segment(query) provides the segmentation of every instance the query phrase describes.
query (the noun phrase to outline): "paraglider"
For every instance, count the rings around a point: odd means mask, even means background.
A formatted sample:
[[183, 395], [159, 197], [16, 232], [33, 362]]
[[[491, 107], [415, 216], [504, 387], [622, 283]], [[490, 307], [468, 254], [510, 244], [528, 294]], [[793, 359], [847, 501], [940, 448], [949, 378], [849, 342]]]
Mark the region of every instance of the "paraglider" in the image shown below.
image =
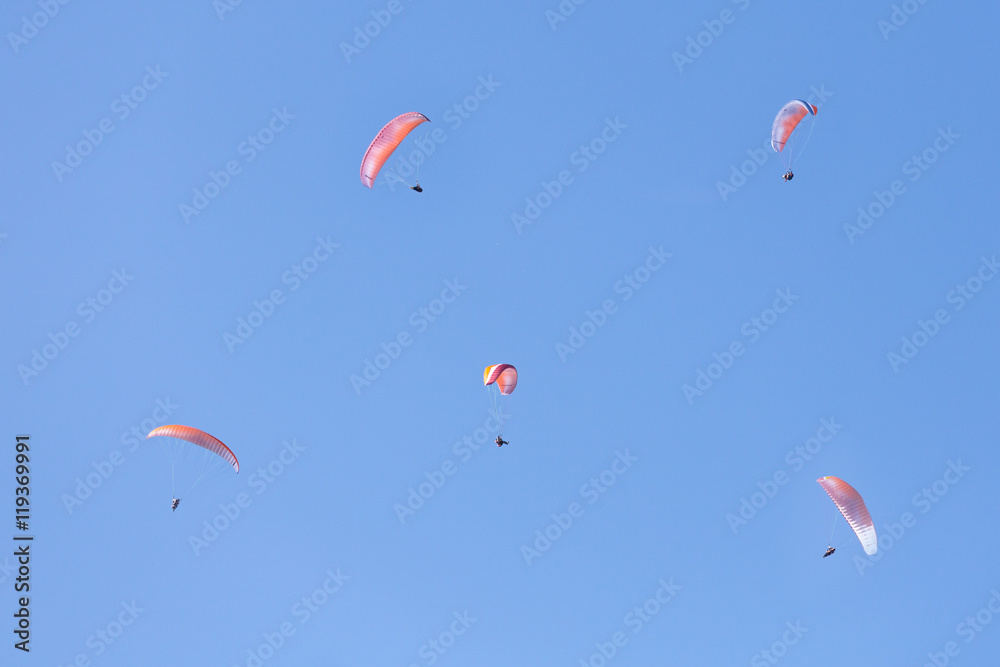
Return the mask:
[[[361, 182], [371, 190], [378, 174], [387, 160], [409, 133], [416, 127], [424, 122], [430, 122], [428, 118], [419, 112], [407, 112], [393, 119], [380, 130], [367, 149], [362, 162], [360, 172]], [[423, 191], [418, 181], [415, 186], [408, 186], [417, 193]]]
[[[207, 433], [198, 429], [181, 425], [165, 425], [153, 429], [146, 438], [163, 437], [170, 458], [172, 486], [177, 484], [177, 468], [181, 467], [181, 480], [189, 483], [184, 494], [172, 493], [171, 510], [176, 511], [182, 495], [188, 495], [209, 470], [213, 461], [225, 460], [238, 474], [240, 465], [233, 451], [219, 440]], [[181, 460], [185, 443], [190, 443], [205, 451], [200, 461], [194, 460], [177, 465]], [[186, 468], [191, 468], [193, 482], [185, 478]]]
[[491, 409], [497, 420], [499, 433], [495, 442], [499, 447], [509, 443], [502, 439], [504, 417], [501, 404], [500, 397], [510, 395], [517, 386], [517, 371], [515, 367], [509, 364], [498, 364], [485, 367], [483, 381], [490, 392], [491, 404]]
[[[792, 100], [782, 107], [775, 118], [772, 127], [771, 144], [773, 149], [780, 155], [786, 171], [782, 178], [787, 182], [793, 180], [792, 164], [801, 153], [804, 148], [809, 136], [802, 139], [800, 125], [807, 116], [815, 116], [818, 111], [817, 107], [802, 100]], [[809, 123], [810, 127], [809, 134], [811, 133], [813, 123]]]
[[[865, 504], [859, 493], [847, 483], [839, 478], [831, 476], [816, 479], [836, 505], [855, 533], [862, 545], [867, 555], [874, 555], [877, 551], [877, 536], [872, 520]], [[824, 558], [832, 554], [836, 550], [829, 544]]]

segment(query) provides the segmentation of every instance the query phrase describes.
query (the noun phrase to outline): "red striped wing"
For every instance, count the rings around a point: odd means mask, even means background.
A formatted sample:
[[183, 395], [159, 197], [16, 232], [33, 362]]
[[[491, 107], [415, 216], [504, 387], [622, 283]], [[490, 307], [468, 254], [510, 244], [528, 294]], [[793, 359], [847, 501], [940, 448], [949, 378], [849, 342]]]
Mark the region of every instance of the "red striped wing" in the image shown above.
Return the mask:
[[171, 437], [187, 441], [213, 452], [229, 462], [237, 473], [239, 472], [239, 464], [237, 458], [227, 446], [216, 438], [200, 430], [191, 427], [180, 425], [164, 425], [153, 430], [147, 435], [147, 439], [158, 436]]
[[828, 476], [817, 480], [835, 503], [856, 534], [867, 555], [874, 555], [877, 551], [877, 536], [872, 520], [863, 500], [858, 492], [840, 478]]
[[418, 112], [408, 112], [397, 117], [384, 126], [376, 136], [366, 151], [361, 166], [360, 173], [362, 184], [371, 189], [380, 170], [393, 152], [407, 135], [418, 125], [430, 120]]

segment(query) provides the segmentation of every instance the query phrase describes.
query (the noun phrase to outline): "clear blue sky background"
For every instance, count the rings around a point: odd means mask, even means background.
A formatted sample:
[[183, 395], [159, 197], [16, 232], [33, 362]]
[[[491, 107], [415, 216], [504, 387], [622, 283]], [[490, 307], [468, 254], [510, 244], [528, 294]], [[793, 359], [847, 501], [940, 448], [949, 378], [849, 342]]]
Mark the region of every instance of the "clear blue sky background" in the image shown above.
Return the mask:
[[[620, 631], [611, 665], [773, 665], [759, 651], [772, 649], [782, 665], [920, 665], [954, 641], [952, 664], [989, 666], [1000, 652], [1000, 623], [959, 627], [999, 590], [996, 492], [1000, 280], [988, 281], [961, 309], [948, 295], [1000, 251], [995, 212], [998, 7], [991, 3], [924, 3], [898, 30], [882, 35], [894, 6], [885, 2], [584, 3], [554, 29], [546, 16], [558, 2], [409, 2], [349, 62], [342, 49], [387, 2], [296, 5], [246, 0], [221, 19], [211, 1], [69, 3], [24, 42], [10, 43], [40, 5], [21, 0], [4, 3], [0, 273], [4, 288], [1, 491], [11, 536], [13, 435], [32, 436], [32, 652], [25, 657], [11, 647], [15, 596], [10, 570], [0, 570], [4, 665], [253, 665], [265, 635], [294, 628], [264, 665], [595, 665]], [[170, 468], [159, 446], [122, 437], [157, 424], [157, 400], [174, 405], [167, 421], [202, 428], [230, 444], [243, 465], [239, 476], [222, 467], [170, 513]], [[409, 110], [431, 118], [400, 149], [409, 153], [428, 129], [445, 138], [420, 169], [424, 194], [359, 183], [360, 157], [383, 123]], [[789, 185], [773, 152], [733, 193], [718, 190], [767, 139], [776, 110], [790, 99], [811, 97], [821, 112]], [[862, 492], [883, 541], [872, 563], [840, 519], [832, 558], [821, 559], [835, 514], [816, 477], [839, 475]], [[505, 431], [508, 447], [454, 448], [487, 422], [483, 367], [505, 361], [521, 371]], [[230, 350], [223, 338], [276, 288], [285, 299], [246, 341]], [[565, 169], [573, 179], [533, 223], [516, 230], [511, 218]], [[350, 378], [404, 331], [412, 340], [371, 385], [355, 391]], [[949, 318], [909, 362], [893, 368], [888, 358], [940, 308]], [[615, 311], [583, 346], [562, 360], [556, 348], [609, 298]], [[233, 160], [241, 171], [187, 223], [179, 209]], [[113, 128], [74, 170], [57, 175], [52, 166], [106, 118]], [[737, 340], [745, 349], [700, 397], [682, 390]], [[340, 246], [297, 290], [282, 277], [316, 249], [319, 237]], [[454, 473], [404, 522], [394, 507], [443, 466]], [[251, 162], [239, 146], [271, 121], [275, 107], [295, 116]], [[672, 255], [628, 300], [615, 284], [644, 265], [651, 246]], [[608, 118], [626, 127], [582, 173], [572, 155], [600, 135]], [[755, 340], [743, 326], [772, 306], [777, 290], [790, 290], [794, 304]], [[897, 179], [902, 193], [862, 235], [844, 232]], [[114, 101], [143, 82], [148, 67], [167, 74], [124, 119]], [[79, 309], [122, 270], [134, 278], [92, 319]], [[574, 502], [583, 513], [536, 557], [524, 552]], [[71, 322], [79, 329], [35, 376], [18, 372]], [[824, 418], [842, 426], [807, 462], [785, 456], [816, 434]], [[618, 451], [636, 459], [603, 494], [582, 487], [611, 467]], [[340, 570], [343, 585], [305, 618], [298, 605]], [[419, 323], [449, 280], [465, 287], [434, 322]], [[774, 493], [743, 526], [726, 519], [764, 486]], [[121, 463], [80, 503], [66, 502], [111, 457]], [[719, 33], [688, 64], [675, 62], [708, 21]], [[475, 93], [483, 78], [497, 84], [465, 119], [447, 113]], [[915, 180], [905, 164], [926, 150], [936, 161]], [[250, 501], [228, 525], [221, 510], [242, 495]], [[654, 601], [662, 580], [680, 587], [665, 606]], [[300, 451], [288, 465], [273, 463], [293, 440]], [[652, 598], [641, 626], [629, 613]], [[225, 528], [193, 547], [212, 521]], [[968, 469], [944, 482], [950, 462]]]

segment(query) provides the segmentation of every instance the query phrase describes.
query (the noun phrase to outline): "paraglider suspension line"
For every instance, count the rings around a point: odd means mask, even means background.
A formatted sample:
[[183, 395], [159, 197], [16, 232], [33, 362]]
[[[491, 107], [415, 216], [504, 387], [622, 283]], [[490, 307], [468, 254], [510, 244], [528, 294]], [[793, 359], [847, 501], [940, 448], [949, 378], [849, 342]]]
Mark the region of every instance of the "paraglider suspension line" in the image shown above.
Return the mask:
[[840, 513], [837, 511], [834, 515], [833, 523], [828, 541], [828, 546], [832, 546], [832, 538], [837, 525], [837, 520]]

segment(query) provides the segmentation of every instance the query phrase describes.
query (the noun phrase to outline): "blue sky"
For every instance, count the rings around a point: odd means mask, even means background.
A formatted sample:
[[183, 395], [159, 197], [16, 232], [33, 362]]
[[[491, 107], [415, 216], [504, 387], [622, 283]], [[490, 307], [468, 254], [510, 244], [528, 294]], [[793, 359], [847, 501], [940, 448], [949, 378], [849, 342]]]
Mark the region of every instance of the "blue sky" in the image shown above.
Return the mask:
[[[996, 471], [998, 238], [992, 197], [996, 179], [996, 7], [909, 2], [620, 4], [596, 2], [424, 3], [408, 0], [295, 7], [249, 0], [233, 6], [202, 0], [139, 8], [123, 3], [16, 2], [4, 5], [3, 207], [0, 263], [5, 289], [3, 498], [13, 499], [14, 435], [31, 434], [32, 652], [1, 649], [27, 665], [784, 665], [989, 664], [1000, 651]], [[197, 426], [225, 441], [241, 460], [239, 475], [221, 465], [170, 513], [170, 466], [160, 447], [133, 436], [165, 422]], [[380, 177], [372, 192], [359, 183], [360, 157], [383, 123], [410, 110], [430, 117], [396, 152], [399, 159], [424, 150], [420, 195]], [[879, 554], [869, 560], [841, 518], [834, 527], [835, 556], [822, 560], [836, 512], [816, 478], [841, 476], [864, 496], [880, 538]], [[788, 184], [767, 139], [775, 112], [795, 97], [818, 105], [814, 130]], [[480, 372], [495, 362], [516, 364], [520, 382], [507, 404], [504, 449], [495, 448]], [[0, 560], [0, 602], [10, 615], [16, 606], [11, 558]]]

